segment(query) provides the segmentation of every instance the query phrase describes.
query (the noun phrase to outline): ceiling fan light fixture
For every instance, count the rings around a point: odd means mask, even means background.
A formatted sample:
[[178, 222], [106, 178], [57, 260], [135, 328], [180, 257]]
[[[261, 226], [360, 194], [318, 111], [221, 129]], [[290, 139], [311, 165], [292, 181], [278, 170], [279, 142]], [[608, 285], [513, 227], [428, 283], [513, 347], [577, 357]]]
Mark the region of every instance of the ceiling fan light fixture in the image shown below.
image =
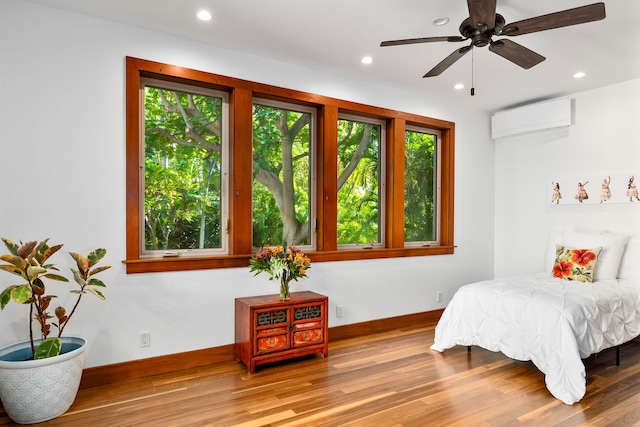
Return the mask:
[[441, 16], [443, 17], [437, 17], [432, 20], [432, 24], [435, 26], [443, 26], [449, 23], [449, 18], [445, 16]]
[[586, 76], [586, 73], [581, 71], [580, 72], [576, 72], [573, 76], [573, 78], [578, 79], [580, 79]]
[[465, 86], [463, 85], [465, 84], [459, 83], [454, 86], [454, 89], [458, 90], [462, 90]]
[[373, 58], [369, 56], [365, 56], [361, 59], [361, 63], [367, 65], [372, 63], [373, 62]]

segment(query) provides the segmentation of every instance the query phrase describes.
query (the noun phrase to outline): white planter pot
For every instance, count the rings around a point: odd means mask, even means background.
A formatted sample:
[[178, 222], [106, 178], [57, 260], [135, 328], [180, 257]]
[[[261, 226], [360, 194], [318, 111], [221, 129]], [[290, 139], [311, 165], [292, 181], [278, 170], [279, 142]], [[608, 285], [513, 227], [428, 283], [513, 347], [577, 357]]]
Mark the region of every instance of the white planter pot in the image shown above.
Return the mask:
[[52, 419], [66, 412], [70, 407], [75, 399], [79, 386], [84, 364], [84, 353], [86, 346], [86, 340], [78, 337], [62, 337], [63, 344], [61, 354], [54, 357], [37, 360], [25, 360], [32, 356], [29, 341], [13, 344], [0, 349], [0, 399], [9, 417], [16, 422], [22, 424], [32, 424]]

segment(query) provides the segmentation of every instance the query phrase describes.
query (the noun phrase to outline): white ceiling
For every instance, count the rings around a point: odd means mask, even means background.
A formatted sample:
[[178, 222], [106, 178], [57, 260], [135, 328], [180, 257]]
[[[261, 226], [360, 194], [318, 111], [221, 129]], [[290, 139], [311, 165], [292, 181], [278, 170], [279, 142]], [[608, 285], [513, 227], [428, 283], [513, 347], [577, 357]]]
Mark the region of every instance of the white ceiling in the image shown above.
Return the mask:
[[[489, 51], [487, 47], [475, 48], [438, 77], [422, 78], [425, 73], [456, 49], [469, 43], [430, 43], [380, 48], [380, 41], [420, 37], [457, 36], [460, 23], [469, 16], [466, 0], [142, 0], [30, 0], [33, 2], [237, 50], [421, 94], [426, 97], [455, 97], [480, 109], [494, 111], [534, 101], [565, 95], [640, 77], [640, 37], [634, 32], [640, 23], [640, 0], [605, 0], [607, 17], [600, 21], [509, 38], [546, 57], [545, 61], [527, 71]], [[497, 0], [497, 12], [504, 16], [507, 23], [593, 3], [593, 0]], [[201, 9], [208, 9], [214, 17], [210, 22], [199, 22], [194, 15]], [[451, 21], [443, 27], [433, 26], [432, 19], [447, 16]], [[370, 55], [375, 61], [367, 67], [359, 62], [363, 55]], [[576, 71], [585, 71], [587, 76], [579, 80], [572, 77]], [[467, 86], [460, 92], [452, 88], [458, 82]], [[470, 96], [472, 69], [475, 96]]]

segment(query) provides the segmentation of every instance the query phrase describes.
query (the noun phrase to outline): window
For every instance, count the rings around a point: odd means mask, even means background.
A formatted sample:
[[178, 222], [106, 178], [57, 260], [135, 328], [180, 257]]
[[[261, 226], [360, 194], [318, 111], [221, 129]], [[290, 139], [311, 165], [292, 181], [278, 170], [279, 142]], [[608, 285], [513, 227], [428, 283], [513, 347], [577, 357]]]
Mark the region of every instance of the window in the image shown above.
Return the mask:
[[405, 135], [405, 187], [404, 196], [405, 240], [406, 246], [416, 246], [436, 244], [438, 240], [437, 231], [437, 206], [439, 202], [438, 161], [438, 154], [439, 132], [408, 126]]
[[314, 197], [312, 182], [313, 149], [315, 110], [294, 105], [263, 100], [256, 100], [253, 107], [253, 245], [258, 248], [268, 244], [294, 245], [302, 248], [306, 251], [312, 250], [314, 237], [311, 231], [312, 201]]
[[338, 231], [338, 242], [339, 248], [349, 248], [354, 245], [361, 245], [371, 247], [382, 247], [384, 226], [381, 219], [384, 212], [384, 176], [380, 173], [384, 166], [382, 162], [382, 155], [384, 151], [383, 136], [385, 131], [384, 122], [367, 120], [351, 117], [343, 117], [338, 122], [337, 162], [338, 172]]
[[129, 57], [126, 63], [126, 273], [154, 272], [247, 266], [252, 253], [265, 243], [286, 243], [302, 246], [314, 262], [447, 254], [454, 252], [454, 123], [416, 115]]
[[226, 94], [173, 83], [144, 79], [144, 172], [140, 198], [144, 200], [143, 219], [144, 224], [142, 256], [154, 257], [178, 254], [188, 252], [192, 255], [226, 253], [227, 244], [224, 226], [227, 214], [224, 196], [226, 192], [226, 147], [228, 138], [226, 134], [227, 108]]

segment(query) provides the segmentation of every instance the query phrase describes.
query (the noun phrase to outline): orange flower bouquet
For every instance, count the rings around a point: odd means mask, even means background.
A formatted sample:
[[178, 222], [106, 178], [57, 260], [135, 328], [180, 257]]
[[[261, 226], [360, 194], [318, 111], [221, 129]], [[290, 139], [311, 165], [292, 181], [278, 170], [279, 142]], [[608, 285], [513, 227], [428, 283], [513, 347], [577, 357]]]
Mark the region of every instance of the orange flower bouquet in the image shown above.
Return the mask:
[[282, 245], [272, 246], [267, 245], [254, 256], [250, 260], [250, 272], [255, 272], [255, 275], [265, 272], [269, 274], [269, 280], [280, 280], [280, 300], [288, 300], [290, 296], [289, 284], [291, 280], [296, 280], [307, 277], [306, 273], [311, 267], [311, 261], [301, 250], [293, 246], [289, 246], [287, 252]]

